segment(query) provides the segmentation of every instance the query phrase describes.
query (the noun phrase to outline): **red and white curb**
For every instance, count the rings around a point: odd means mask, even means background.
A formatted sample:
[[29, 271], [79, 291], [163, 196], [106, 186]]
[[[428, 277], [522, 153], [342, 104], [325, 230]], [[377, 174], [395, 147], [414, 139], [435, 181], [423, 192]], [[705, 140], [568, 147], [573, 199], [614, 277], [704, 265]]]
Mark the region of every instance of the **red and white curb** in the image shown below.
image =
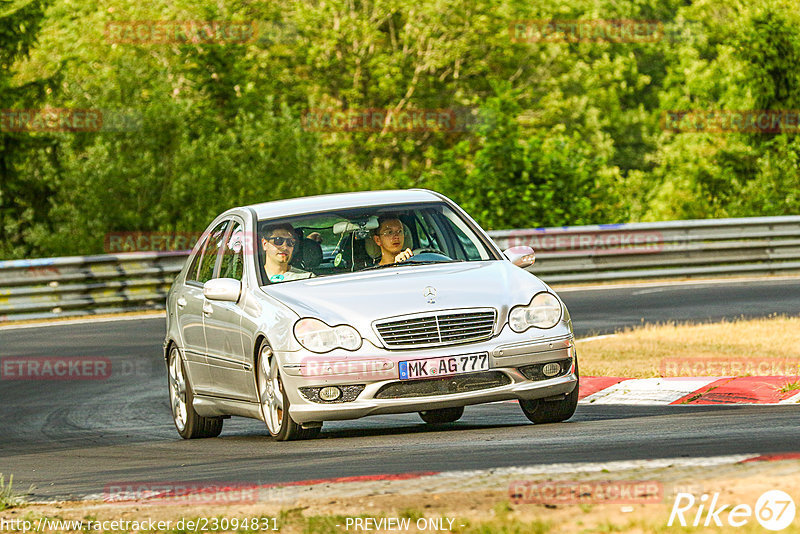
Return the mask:
[[786, 386], [797, 385], [798, 377], [770, 376], [749, 376], [747, 377], [678, 377], [633, 379], [617, 377], [581, 377], [580, 381], [579, 402], [583, 404], [607, 404], [662, 405], [755, 404], [800, 404], [800, 390]]

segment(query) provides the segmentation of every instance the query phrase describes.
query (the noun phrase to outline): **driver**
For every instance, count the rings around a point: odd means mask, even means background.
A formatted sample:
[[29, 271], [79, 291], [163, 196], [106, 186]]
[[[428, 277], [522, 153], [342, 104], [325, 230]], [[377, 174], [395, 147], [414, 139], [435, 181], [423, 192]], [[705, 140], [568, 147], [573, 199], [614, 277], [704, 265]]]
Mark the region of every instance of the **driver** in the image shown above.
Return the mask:
[[301, 270], [289, 265], [297, 243], [297, 235], [292, 225], [285, 223], [268, 226], [265, 230], [261, 241], [265, 254], [265, 263], [264, 268], [270, 282], [302, 279], [312, 277], [313, 273]]
[[393, 216], [379, 217], [379, 226], [373, 232], [373, 239], [376, 244], [381, 250], [381, 256], [378, 265], [384, 265], [402, 262], [414, 255], [410, 248], [402, 249], [404, 242], [404, 232], [403, 223], [397, 218]]

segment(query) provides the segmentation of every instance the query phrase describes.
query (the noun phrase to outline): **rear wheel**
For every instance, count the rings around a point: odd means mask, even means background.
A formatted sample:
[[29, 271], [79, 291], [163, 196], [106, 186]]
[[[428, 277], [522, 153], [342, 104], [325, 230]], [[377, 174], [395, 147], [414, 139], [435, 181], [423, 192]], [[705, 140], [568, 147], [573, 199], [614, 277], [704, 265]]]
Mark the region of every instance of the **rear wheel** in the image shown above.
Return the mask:
[[221, 432], [223, 423], [222, 417], [203, 417], [197, 414], [193, 407], [193, 391], [190, 383], [186, 377], [184, 365], [177, 347], [173, 345], [170, 349], [168, 363], [168, 379], [171, 409], [174, 422], [179, 434], [185, 439], [217, 437]]
[[287, 441], [312, 438], [319, 434], [321, 427], [309, 428], [305, 429], [299, 424], [292, 420], [289, 414], [289, 400], [284, 390], [278, 365], [277, 359], [268, 344], [264, 342], [260, 348], [257, 369], [257, 382], [262, 418], [266, 424], [269, 433], [276, 441]]
[[443, 424], [455, 422], [464, 414], [464, 407], [457, 407], [453, 408], [449, 408], [429, 410], [418, 412], [423, 421], [430, 424]]
[[[579, 379], [575, 385], [574, 389], [561, 400], [548, 401], [543, 399], [529, 400], [520, 400], [519, 404], [527, 418], [534, 423], [540, 424], [561, 422], [566, 420], [573, 416], [576, 410], [579, 396]], [[578, 364], [576, 358], [575, 365], [575, 371], [576, 379], [578, 376]]]

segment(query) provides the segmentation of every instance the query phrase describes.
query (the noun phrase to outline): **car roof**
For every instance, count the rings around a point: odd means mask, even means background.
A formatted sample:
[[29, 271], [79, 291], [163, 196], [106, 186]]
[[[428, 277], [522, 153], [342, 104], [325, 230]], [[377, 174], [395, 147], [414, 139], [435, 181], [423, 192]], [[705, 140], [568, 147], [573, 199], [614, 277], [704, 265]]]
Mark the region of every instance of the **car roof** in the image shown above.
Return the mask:
[[443, 197], [431, 191], [422, 189], [410, 189], [408, 190], [393, 190], [354, 192], [304, 197], [281, 200], [251, 205], [245, 207], [255, 210], [258, 220], [269, 219], [326, 211], [342, 208], [356, 208], [383, 205], [403, 204], [419, 202], [443, 201]]

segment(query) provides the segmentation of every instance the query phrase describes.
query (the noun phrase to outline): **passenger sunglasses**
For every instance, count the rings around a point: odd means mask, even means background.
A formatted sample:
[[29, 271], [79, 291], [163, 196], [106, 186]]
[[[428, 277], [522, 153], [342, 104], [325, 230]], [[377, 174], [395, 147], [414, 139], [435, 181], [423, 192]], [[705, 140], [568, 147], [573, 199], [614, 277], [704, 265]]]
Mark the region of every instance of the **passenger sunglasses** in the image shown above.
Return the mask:
[[288, 247], [293, 248], [297, 243], [296, 239], [292, 238], [286, 238], [278, 236], [268, 237], [267, 240], [272, 242], [276, 246], [282, 246], [285, 242]]

